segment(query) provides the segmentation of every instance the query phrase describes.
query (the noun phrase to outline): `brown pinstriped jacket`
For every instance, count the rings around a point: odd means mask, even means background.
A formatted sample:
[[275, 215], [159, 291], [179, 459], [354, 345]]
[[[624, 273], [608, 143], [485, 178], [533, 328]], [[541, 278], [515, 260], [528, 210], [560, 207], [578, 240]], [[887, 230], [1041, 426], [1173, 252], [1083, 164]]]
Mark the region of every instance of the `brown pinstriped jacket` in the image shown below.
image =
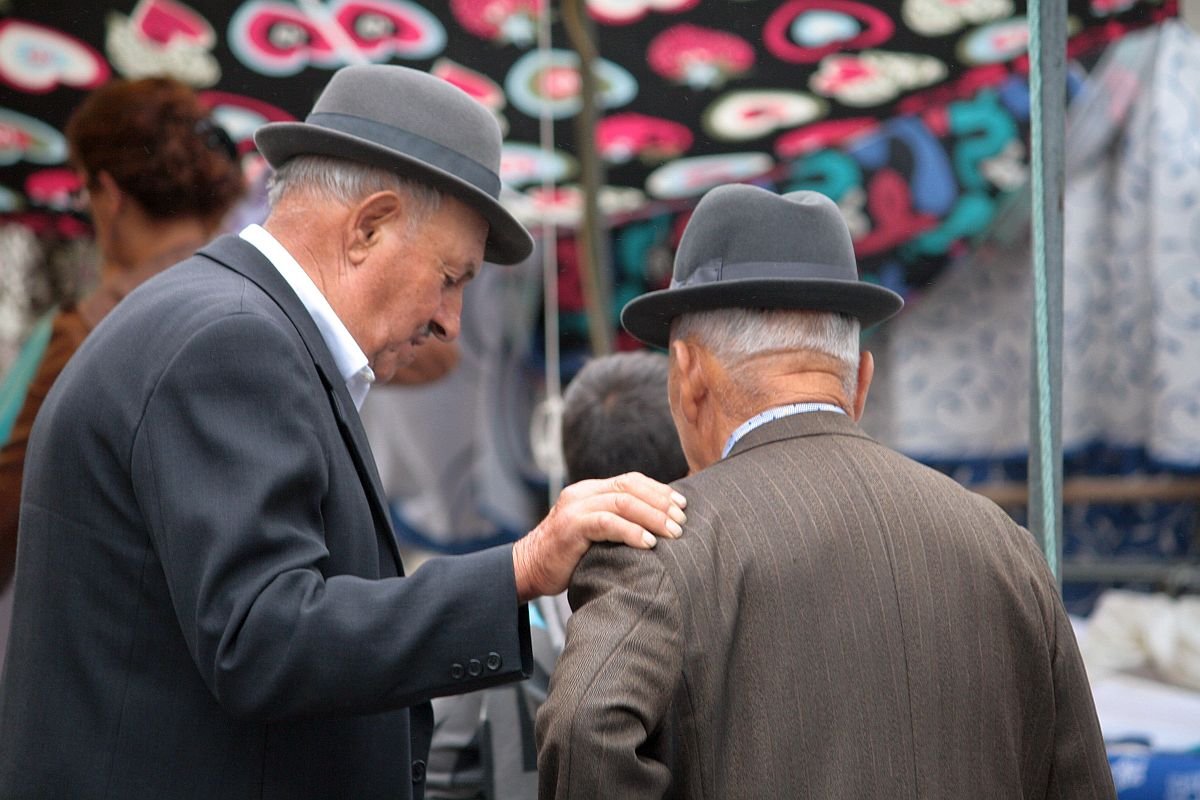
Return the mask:
[[567, 643], [537, 721], [541, 798], [756, 798], [975, 800], [979, 798], [1114, 798], [1114, 790], [1089, 687], [1069, 622], [1040, 552], [1029, 535], [993, 504], [936, 473], [874, 442], [844, 415], [816, 411], [768, 423], [744, 437], [724, 461], [676, 484], [689, 500], [684, 537], [647, 552], [620, 547], [594, 547], [574, 575]]

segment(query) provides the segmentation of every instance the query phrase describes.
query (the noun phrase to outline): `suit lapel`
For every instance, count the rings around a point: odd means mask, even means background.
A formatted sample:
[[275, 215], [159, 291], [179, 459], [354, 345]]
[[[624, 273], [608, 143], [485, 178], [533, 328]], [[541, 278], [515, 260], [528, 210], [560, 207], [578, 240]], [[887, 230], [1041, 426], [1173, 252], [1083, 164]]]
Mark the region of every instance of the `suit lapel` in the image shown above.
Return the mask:
[[283, 277], [257, 248], [236, 236], [223, 236], [199, 252], [205, 256], [242, 275], [253, 282], [272, 298], [293, 325], [307, 348], [327, 393], [342, 438], [348, 450], [368, 501], [378, 537], [382, 540], [394, 561], [398, 574], [404, 574], [398, 546], [392, 527], [376, 466], [361, 420], [331, 354], [310, 314]]

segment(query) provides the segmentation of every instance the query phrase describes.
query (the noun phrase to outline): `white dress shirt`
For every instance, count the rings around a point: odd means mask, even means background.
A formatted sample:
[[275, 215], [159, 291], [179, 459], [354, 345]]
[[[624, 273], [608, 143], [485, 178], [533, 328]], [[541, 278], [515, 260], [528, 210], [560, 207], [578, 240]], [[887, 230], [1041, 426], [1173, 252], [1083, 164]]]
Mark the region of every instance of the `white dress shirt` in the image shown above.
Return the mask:
[[817, 411], [827, 411], [845, 415], [847, 411], [837, 406], [825, 403], [812, 402], [793, 404], [770, 408], [756, 415], [742, 424], [732, 432], [724, 447], [721, 458], [725, 458], [740, 439], [753, 430], [768, 422], [801, 413], [809, 413]]
[[375, 376], [364, 353], [314, 282], [294, 258], [274, 236], [257, 224], [251, 224], [241, 231], [240, 237], [258, 249], [272, 264], [296, 294], [312, 318], [331, 354], [356, 408], [360, 410]]

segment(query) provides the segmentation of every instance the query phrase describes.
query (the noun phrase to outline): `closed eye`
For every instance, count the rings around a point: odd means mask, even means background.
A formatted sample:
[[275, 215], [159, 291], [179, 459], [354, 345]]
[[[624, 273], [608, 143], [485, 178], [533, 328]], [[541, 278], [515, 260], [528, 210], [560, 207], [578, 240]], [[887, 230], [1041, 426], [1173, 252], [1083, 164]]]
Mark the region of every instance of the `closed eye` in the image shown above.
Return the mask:
[[444, 274], [444, 288], [450, 289], [453, 288], [460, 288], [474, 278], [476, 270], [472, 269], [468, 269], [461, 275], [456, 277], [452, 274], [448, 272]]

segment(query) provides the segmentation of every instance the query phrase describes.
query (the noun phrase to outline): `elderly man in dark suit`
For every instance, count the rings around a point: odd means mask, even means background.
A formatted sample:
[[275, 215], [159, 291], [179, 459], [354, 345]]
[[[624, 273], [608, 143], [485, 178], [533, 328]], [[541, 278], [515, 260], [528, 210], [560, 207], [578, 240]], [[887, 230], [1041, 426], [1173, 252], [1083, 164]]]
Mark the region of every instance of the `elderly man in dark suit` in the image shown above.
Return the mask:
[[451, 341], [458, 332], [463, 287], [486, 260], [507, 264], [525, 258], [533, 245], [526, 231], [497, 203], [500, 133], [491, 115], [459, 90], [427, 74], [395, 66], [364, 66], [335, 73], [306, 122], [268, 125], [257, 133], [259, 148], [277, 170], [268, 222], [218, 241], [134, 291], [91, 335], [55, 384], [33, 428], [21, 509], [14, 622], [0, 694], [0, 798], [402, 798], [422, 796], [432, 717], [429, 699], [526, 677], [532, 668], [526, 601], [560, 591], [591, 540], [621, 541], [644, 549], [680, 529], [682, 498], [663, 485], [634, 474], [570, 487], [543, 523], [515, 545], [428, 563], [409, 577], [404, 574], [357, 409], [373, 379], [387, 380], [429, 335]]
[[869, 353], [859, 353], [859, 327], [882, 321], [902, 306], [898, 295], [858, 280], [850, 237], [836, 205], [815, 192], [780, 195], [747, 185], [714, 189], [698, 205], [679, 246], [671, 288], [632, 300], [621, 321], [640, 340], [670, 349], [670, 404], [693, 475], [674, 484], [690, 498], [685, 535], [642, 559], [620, 548], [597, 547], [583, 559], [571, 583], [568, 639], [537, 721], [541, 798], [777, 798], [959, 800], [963, 798], [1113, 798], [1115, 794], [1086, 675], [1052, 577], [1031, 537], [992, 503], [870, 439], [858, 428], [874, 366]]

